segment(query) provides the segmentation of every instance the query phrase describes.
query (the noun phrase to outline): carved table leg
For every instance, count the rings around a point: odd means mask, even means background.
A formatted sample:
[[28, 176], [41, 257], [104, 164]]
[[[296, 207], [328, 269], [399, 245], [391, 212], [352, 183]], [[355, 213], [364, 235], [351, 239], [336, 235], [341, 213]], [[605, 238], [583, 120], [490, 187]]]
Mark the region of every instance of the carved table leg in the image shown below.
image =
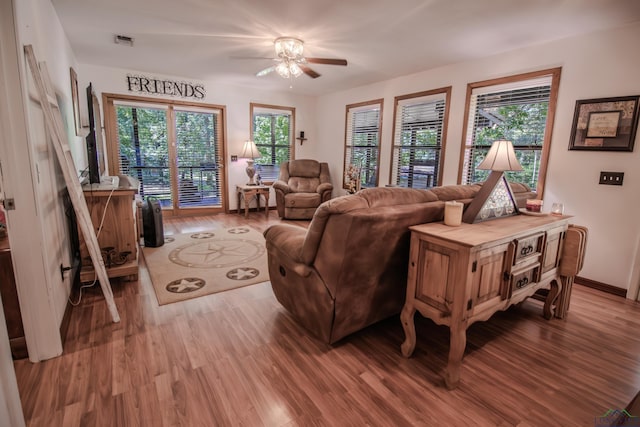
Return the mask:
[[463, 355], [466, 345], [466, 329], [458, 327], [450, 328], [450, 348], [447, 369], [445, 375], [445, 382], [448, 389], [452, 389], [456, 388], [459, 382]]
[[[553, 279], [550, 284], [550, 288], [549, 292], [545, 301], [543, 312], [544, 314], [544, 318], [548, 320], [554, 316], [554, 310], [553, 306], [560, 293], [561, 287], [557, 280]], [[556, 306], [556, 311], [558, 308]]]
[[401, 350], [404, 357], [410, 357], [415, 349], [416, 341], [415, 325], [414, 322], [415, 308], [410, 304], [405, 304], [400, 316], [405, 335], [405, 340], [401, 346]]
[[568, 311], [574, 278], [570, 276], [561, 276], [560, 280], [561, 288], [556, 305], [555, 316], [557, 318], [564, 319]]
[[246, 192], [244, 192], [243, 195], [245, 207], [244, 208], [245, 219], [248, 218], [249, 207], [251, 199], [250, 194]]

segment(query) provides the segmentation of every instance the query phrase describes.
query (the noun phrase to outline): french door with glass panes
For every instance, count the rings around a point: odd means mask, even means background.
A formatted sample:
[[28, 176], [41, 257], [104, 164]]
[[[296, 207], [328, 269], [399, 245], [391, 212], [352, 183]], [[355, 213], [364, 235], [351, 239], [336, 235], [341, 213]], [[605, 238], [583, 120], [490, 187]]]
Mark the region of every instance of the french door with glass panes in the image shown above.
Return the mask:
[[158, 199], [165, 213], [177, 215], [198, 210], [205, 214], [224, 211], [226, 204], [224, 198], [226, 191], [223, 169], [223, 109], [183, 105], [114, 100], [112, 104], [117, 132], [117, 162], [119, 166], [119, 173], [135, 177], [140, 183], [139, 193], [144, 198], [153, 197]]

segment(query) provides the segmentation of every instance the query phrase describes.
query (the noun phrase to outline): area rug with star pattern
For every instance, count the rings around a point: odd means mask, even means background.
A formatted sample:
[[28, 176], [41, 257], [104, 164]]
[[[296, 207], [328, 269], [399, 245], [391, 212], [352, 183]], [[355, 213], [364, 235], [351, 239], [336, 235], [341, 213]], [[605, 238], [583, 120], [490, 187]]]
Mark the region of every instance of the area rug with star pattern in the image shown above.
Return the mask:
[[267, 281], [269, 281], [265, 241], [261, 232], [246, 226], [236, 227], [199, 232], [165, 236], [164, 245], [157, 247], [143, 247], [142, 251], [153, 285], [159, 305], [172, 303]]

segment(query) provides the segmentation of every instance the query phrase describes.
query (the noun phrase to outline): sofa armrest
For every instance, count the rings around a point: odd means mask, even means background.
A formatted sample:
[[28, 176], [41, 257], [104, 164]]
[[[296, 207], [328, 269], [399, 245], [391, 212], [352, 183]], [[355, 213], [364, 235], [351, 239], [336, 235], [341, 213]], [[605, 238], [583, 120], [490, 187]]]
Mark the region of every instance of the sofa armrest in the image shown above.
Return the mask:
[[272, 186], [275, 190], [279, 190], [286, 194], [292, 192], [292, 191], [288, 184], [283, 181], [279, 180], [275, 180]]
[[310, 274], [312, 270], [308, 265], [304, 263], [302, 256], [302, 250], [306, 236], [307, 230], [301, 227], [285, 224], [278, 224], [270, 227], [263, 233], [266, 240], [266, 246], [269, 251], [277, 251], [279, 256], [277, 258], [280, 263], [302, 277], [306, 277]]

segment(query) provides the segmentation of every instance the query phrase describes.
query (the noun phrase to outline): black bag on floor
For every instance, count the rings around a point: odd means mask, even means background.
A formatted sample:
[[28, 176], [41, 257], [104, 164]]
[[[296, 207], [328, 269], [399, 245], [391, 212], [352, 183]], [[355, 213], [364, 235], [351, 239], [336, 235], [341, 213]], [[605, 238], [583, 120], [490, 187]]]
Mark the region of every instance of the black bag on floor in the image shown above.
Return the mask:
[[161, 247], [164, 243], [164, 236], [161, 205], [157, 198], [153, 197], [147, 197], [146, 203], [143, 204], [142, 211], [144, 242], [145, 247]]

